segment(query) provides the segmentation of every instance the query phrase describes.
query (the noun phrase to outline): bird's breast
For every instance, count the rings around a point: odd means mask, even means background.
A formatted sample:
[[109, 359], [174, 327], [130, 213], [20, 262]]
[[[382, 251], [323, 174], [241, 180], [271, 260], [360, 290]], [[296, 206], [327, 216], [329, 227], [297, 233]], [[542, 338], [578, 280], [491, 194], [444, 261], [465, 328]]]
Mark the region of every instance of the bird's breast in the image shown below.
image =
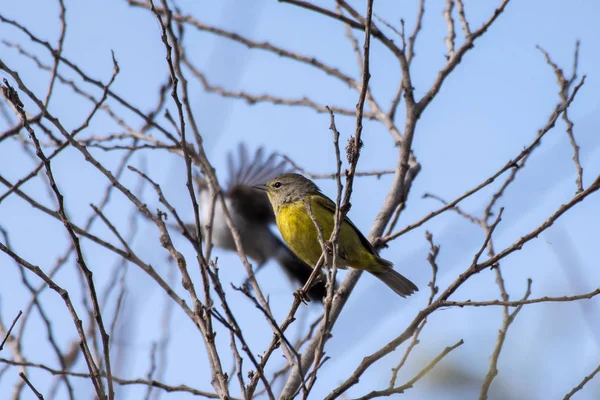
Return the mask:
[[[314, 267], [321, 255], [322, 251], [315, 226], [302, 201], [298, 201], [281, 205], [278, 209], [276, 217], [277, 225], [282, 237], [296, 255], [308, 264]], [[327, 240], [331, 231], [327, 232], [327, 229], [321, 224], [323, 231], [324, 239]]]

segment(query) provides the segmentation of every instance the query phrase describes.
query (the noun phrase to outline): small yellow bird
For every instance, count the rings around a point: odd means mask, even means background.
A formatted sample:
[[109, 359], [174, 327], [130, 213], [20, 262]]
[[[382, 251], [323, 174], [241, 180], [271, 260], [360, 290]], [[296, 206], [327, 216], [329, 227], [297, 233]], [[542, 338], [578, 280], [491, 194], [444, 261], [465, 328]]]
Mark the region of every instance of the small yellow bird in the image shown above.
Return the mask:
[[[324, 240], [328, 240], [331, 236], [334, 227], [335, 203], [321, 192], [319, 188], [310, 180], [300, 174], [289, 173], [271, 179], [264, 185], [253, 187], [266, 191], [275, 213], [277, 226], [284, 240], [298, 257], [314, 268], [322, 254], [322, 249], [318, 239], [318, 234], [311, 217], [305, 204], [308, 204], [322, 231]], [[405, 297], [418, 290], [417, 286], [392, 268], [393, 264], [379, 256], [373, 246], [347, 217], [343, 220], [338, 239], [338, 259], [337, 267], [344, 269], [348, 266], [357, 269], [367, 271], [382, 281], [399, 295]]]

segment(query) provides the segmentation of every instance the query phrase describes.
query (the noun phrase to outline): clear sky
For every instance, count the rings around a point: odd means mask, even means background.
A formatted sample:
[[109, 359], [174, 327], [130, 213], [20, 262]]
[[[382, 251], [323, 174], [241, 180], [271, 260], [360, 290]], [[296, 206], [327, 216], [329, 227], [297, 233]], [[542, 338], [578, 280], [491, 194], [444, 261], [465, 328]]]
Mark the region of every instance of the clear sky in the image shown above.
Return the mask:
[[[569, 112], [581, 150], [585, 186], [600, 172], [600, 26], [600, 2], [589, 0], [514, 0], [454, 71], [418, 123], [413, 150], [423, 167], [411, 190], [408, 206], [398, 226], [414, 223], [440, 204], [420, 196], [429, 191], [450, 201], [486, 179], [531, 142], [559, 100], [556, 78], [535, 45], [540, 45], [570, 74], [576, 39], [581, 41], [579, 71], [588, 78]], [[481, 229], [453, 213], [446, 213], [393, 242], [381, 254], [421, 288], [420, 294], [402, 301], [371, 277], [362, 278], [337, 324], [326, 350], [329, 359], [312, 395], [320, 399], [355, 369], [361, 359], [400, 333], [426, 303], [431, 271], [426, 259], [429, 248], [423, 233], [430, 231], [440, 246], [438, 287], [442, 290], [467, 268], [485, 236]], [[597, 366], [600, 359], [600, 326], [585, 317], [600, 312], [598, 299], [584, 303], [546, 304], [525, 307], [509, 330], [490, 399], [559, 399]], [[66, 1], [68, 26], [64, 54], [90, 75], [106, 83], [112, 72], [111, 49], [121, 68], [113, 90], [145, 111], [156, 104], [157, 89], [168, 77], [158, 23], [147, 10], [129, 7], [123, 0], [101, 2]], [[306, 108], [245, 103], [205, 93], [197, 82], [191, 83], [192, 102], [209, 158], [225, 182], [226, 153], [243, 141], [253, 149], [263, 144], [267, 150], [285, 153], [314, 173], [331, 172], [336, 168], [328, 116]], [[600, 195], [594, 195], [568, 212], [558, 224], [501, 263], [508, 289], [515, 300], [524, 294], [527, 278], [533, 278], [532, 297], [585, 293], [600, 286], [597, 246], [600, 233]], [[188, 28], [185, 43], [189, 56], [211, 81], [228, 89], [293, 98], [309, 97], [320, 103], [353, 109], [359, 95], [320, 71], [274, 55]], [[481, 379], [485, 376], [502, 317], [500, 308], [444, 309], [434, 313], [421, 336], [421, 342], [398, 382], [405, 382], [444, 348], [463, 338], [466, 343], [447, 357], [436, 370], [402, 397], [408, 399], [460, 399], [477, 397]], [[356, 58], [340, 24], [286, 4], [267, 0], [206, 2], [177, 1], [182, 10], [207, 23], [317, 58], [357, 78]], [[496, 248], [501, 250], [541, 223], [576, 192], [572, 149], [561, 120], [542, 142], [498, 205], [506, 208], [494, 240]], [[146, 376], [151, 345], [160, 337], [164, 294], [133, 265], [128, 271], [129, 286], [122, 333], [114, 343], [126, 356], [117, 370], [125, 378]], [[23, 256], [48, 271], [69, 243], [59, 223], [50, 219], [12, 195], [0, 204], [0, 225], [11, 233], [12, 246]], [[164, 382], [211, 390], [201, 340], [187, 317], [175, 308], [171, 315], [172, 339]], [[107, 183], [75, 150], [66, 150], [53, 164], [72, 219], [82, 224], [102, 196]], [[429, 0], [411, 71], [417, 98], [423, 96], [446, 61], [444, 1]], [[131, 165], [143, 164], [184, 216], [192, 218], [182, 159], [154, 151], [134, 156]], [[0, 15], [18, 21], [55, 46], [59, 31], [58, 4], [47, 0], [21, 0], [3, 5]], [[356, 179], [350, 218], [367, 233], [392, 181], [389, 177]], [[379, 123], [366, 122], [359, 170], [391, 169], [396, 165], [397, 150], [389, 133]], [[5, 325], [29, 301], [12, 260], [0, 253], [0, 314]], [[397, 63], [378, 42], [372, 42], [371, 88], [380, 103], [389, 104], [399, 80]], [[49, 108], [70, 130], [81, 124], [92, 106], [59, 85]], [[270, 337], [269, 328], [256, 322], [261, 316], [240, 294], [228, 292], [255, 351], [261, 353]], [[279, 319], [288, 312], [293, 288], [273, 263], [259, 277]], [[45, 94], [48, 77], [14, 49], [0, 45], [0, 58], [40, 95]], [[15, 182], [29, 172], [33, 164], [16, 140], [0, 142], [0, 173]], [[140, 221], [144, 228], [132, 246], [165, 277], [171, 267], [152, 226]], [[402, 351], [382, 359], [348, 394], [352, 398], [386, 386]], [[403, 17], [410, 32], [414, 24], [417, 1], [376, 0], [374, 13], [396, 26]], [[499, 298], [493, 272], [483, 271], [452, 296], [455, 300]], [[40, 319], [31, 319], [24, 347], [30, 362], [57, 361], [35, 332], [45, 336]], [[86, 241], [87, 259], [101, 288], [105, 286], [116, 258]], [[73, 339], [76, 333], [58, 295], [48, 292], [41, 297], [57, 318], [56, 336]], [[222, 281], [240, 283], [244, 272], [235, 254], [218, 251]], [[491, 14], [499, 0], [466, 1], [466, 13], [474, 30]], [[0, 38], [19, 43], [48, 63], [50, 55], [7, 24], [0, 24]], [[106, 213], [126, 232], [133, 206], [117, 193]], [[121, 130], [101, 113], [82, 135], [107, 135]], [[79, 301], [81, 296], [73, 262], [56, 278]], [[497, 184], [466, 201], [462, 208], [479, 216]], [[53, 203], [40, 179], [25, 185], [23, 190], [52, 207]], [[343, 144], [354, 131], [355, 118], [336, 117]], [[0, 393], [8, 393], [18, 378], [15, 368], [0, 379]], [[115, 169], [121, 154], [96, 150], [94, 154]], [[596, 398], [600, 392], [600, 380], [590, 382], [578, 398]], [[126, 387], [119, 398], [140, 399], [146, 388]], [[41, 389], [51, 381], [47, 373], [28, 369]], [[193, 251], [182, 237], [175, 241], [193, 266]], [[333, 181], [319, 181], [320, 188], [332, 198], [336, 192]], [[159, 206], [153, 191], [145, 190], [144, 199], [152, 209]], [[93, 231], [114, 241], [107, 229], [97, 222]], [[136, 177], [128, 171], [122, 181], [135, 187]], [[117, 108], [136, 127], [142, 123], [132, 115]], [[399, 107], [398, 126], [403, 127], [403, 105]], [[183, 394], [164, 394], [164, 398], [191, 398]], [[75, 381], [80, 389], [91, 388], [87, 381]], [[31, 114], [37, 112], [31, 102], [24, 103]], [[457, 44], [463, 41], [457, 20]], [[315, 306], [310, 308], [309, 320], [317, 315]], [[353, 3], [364, 12], [362, 1]], [[0, 132], [8, 127], [2, 118]], [[0, 357], [11, 357], [5, 348]], [[317, 2], [331, 8], [330, 1]]]

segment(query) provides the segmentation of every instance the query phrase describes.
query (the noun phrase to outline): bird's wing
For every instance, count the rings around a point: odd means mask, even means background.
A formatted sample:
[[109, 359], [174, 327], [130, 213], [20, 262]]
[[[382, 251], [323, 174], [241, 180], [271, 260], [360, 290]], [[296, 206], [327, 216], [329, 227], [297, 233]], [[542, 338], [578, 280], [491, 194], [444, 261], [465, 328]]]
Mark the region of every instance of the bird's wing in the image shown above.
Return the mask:
[[262, 184], [270, 179], [295, 169], [285, 160], [278, 160], [277, 154], [273, 153], [266, 157], [262, 147], [258, 148], [253, 157], [250, 157], [247, 148], [244, 143], [239, 143], [237, 155], [232, 152], [228, 153], [228, 167], [229, 177], [226, 191], [231, 200], [232, 206], [249, 219], [256, 222], [273, 223], [275, 218], [271, 205], [265, 192], [252, 188], [252, 186]]
[[249, 220], [262, 223], [269, 224], [275, 221], [274, 213], [271, 205], [265, 192], [256, 189], [245, 185], [237, 185], [228, 190], [228, 194], [232, 208]]
[[277, 154], [273, 153], [265, 158], [264, 149], [260, 146], [251, 159], [246, 146], [243, 142], [238, 145], [238, 154], [236, 155], [231, 152], [228, 153], [228, 167], [229, 177], [227, 186], [228, 190], [238, 185], [254, 186], [253, 185], [263, 184], [270, 179], [283, 174], [294, 170], [290, 163], [283, 159], [278, 159]]
[[[352, 227], [357, 234], [361, 242], [373, 255], [378, 255], [374, 247], [369, 241], [353, 223], [347, 216], [343, 219], [348, 225]], [[328, 210], [334, 215], [335, 215], [336, 206], [334, 202], [323, 194], [319, 195], [311, 196], [314, 201]], [[327, 240], [330, 238], [324, 238]]]

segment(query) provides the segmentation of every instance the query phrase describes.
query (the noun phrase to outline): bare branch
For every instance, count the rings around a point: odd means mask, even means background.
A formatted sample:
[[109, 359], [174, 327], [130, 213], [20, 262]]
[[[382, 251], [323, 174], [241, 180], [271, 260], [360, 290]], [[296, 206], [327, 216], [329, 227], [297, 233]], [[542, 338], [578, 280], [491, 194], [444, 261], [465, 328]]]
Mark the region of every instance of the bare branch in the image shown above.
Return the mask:
[[54, 283], [40, 268], [29, 263], [20, 257], [2, 243], [0, 243], [0, 251], [2, 251], [12, 258], [18, 263], [32, 272], [45, 281], [47, 285], [61, 296], [70, 313], [81, 340], [81, 346], [90, 374], [91, 378], [97, 393], [101, 399], [105, 399], [104, 389], [100, 379], [100, 372], [91, 355], [85, 333], [82, 326], [82, 322], [79, 318], [71, 301], [67, 291]]
[[[490, 364], [488, 372], [486, 375], [482, 384], [479, 399], [482, 400], [486, 400], [488, 397], [488, 391], [493, 380], [498, 373], [497, 365], [500, 354], [509, 328], [516, 316], [520, 311], [524, 305], [520, 304], [511, 314], [505, 313], [504, 316], [502, 326], [499, 331], [495, 347], [490, 358]], [[529, 279], [527, 285], [527, 289], [522, 301], [526, 301], [531, 293], [531, 279]], [[502, 292], [505, 296], [506, 293], [502, 285]]]
[[[362, 84], [357, 107], [357, 119], [355, 136], [349, 140], [347, 150], [347, 156], [350, 167], [346, 174], [346, 186], [343, 200], [341, 204], [336, 204], [336, 219], [335, 228], [331, 235], [334, 240], [337, 235], [335, 231], [341, 227], [340, 221], [343, 221], [349, 209], [350, 196], [352, 192], [354, 175], [363, 143], [361, 139], [363, 110], [367, 94], [370, 76], [369, 65], [371, 31], [373, 10], [373, 0], [368, 0], [365, 28], [365, 35], [363, 59]], [[321, 349], [326, 338], [321, 335], [312, 340], [309, 346], [302, 355], [301, 365], [295, 365], [282, 391], [280, 398], [284, 399], [292, 397], [303, 381], [303, 375], [308, 371], [302, 371], [301, 366], [310, 365], [316, 358], [317, 352]], [[326, 332], [328, 323], [330, 329], [336, 321], [349, 294], [356, 283], [361, 272], [357, 270], [354, 280], [344, 294], [342, 287], [338, 290], [331, 309], [329, 321], [325, 320], [322, 323], [323, 328], [322, 332]], [[348, 11], [348, 5], [341, 4]], [[348, 277], [346, 281], [350, 282]]]
[[[575, 46], [572, 76], [568, 79], [566, 78], [563, 70], [554, 62], [552, 60], [548, 52], [539, 46], [537, 47], [543, 54], [547, 62], [552, 68], [555, 74], [560, 90], [559, 95], [563, 103], [567, 103], [569, 98], [569, 91], [577, 76], [577, 70], [579, 54], [579, 47], [580, 43], [578, 40]], [[577, 189], [576, 193], [583, 191], [583, 171], [580, 160], [579, 151], [580, 149], [576, 141], [573, 130], [574, 125], [568, 115], [568, 111], [566, 108], [562, 116], [562, 117], [567, 127], [567, 132], [571, 145], [573, 148], [573, 161], [575, 165], [577, 176], [576, 183]]]
[[19, 375], [24, 382], [25, 382], [36, 396], [38, 399], [43, 400], [44, 398], [42, 394], [35, 388], [24, 373], [20, 372]]
[[459, 307], [475, 307], [496, 306], [517, 307], [530, 304], [554, 302], [561, 302], [561, 303], [581, 300], [586, 299], [590, 299], [600, 294], [600, 288], [588, 293], [578, 295], [553, 297], [546, 296], [538, 298], [512, 301], [495, 300], [483, 301], [472, 301], [468, 300], [464, 301], [445, 301], [442, 303], [444, 307], [454, 306]]
[[23, 314], [21, 310], [19, 312], [13, 321], [11, 325], [7, 331], [4, 338], [0, 344], [0, 352], [4, 347], [4, 346], [10, 335], [16, 323], [21, 316]]
[[[505, 188], [513, 179], [519, 167], [532, 151], [540, 144], [542, 137], [550, 131], [564, 111], [573, 101], [577, 93], [585, 81], [584, 77], [574, 89], [566, 105], [561, 103], [556, 105], [545, 126], [539, 130], [537, 135], [531, 144], [524, 149], [514, 158], [510, 160], [494, 174], [479, 185], [472, 189], [466, 192], [455, 200], [450, 202], [445, 206], [429, 214], [418, 221], [407, 226], [398, 232], [380, 239], [384, 244], [397, 238], [411, 230], [416, 228], [438, 215], [456, 206], [458, 203], [492, 183], [501, 175], [508, 170], [512, 169], [511, 178], [504, 183], [503, 188]], [[494, 201], [487, 207], [492, 207], [497, 199], [503, 194], [503, 190], [499, 190], [494, 196]]]
[[564, 397], [563, 400], [567, 400], [571, 399], [573, 395], [574, 395], [584, 387], [589, 381], [593, 379], [598, 372], [600, 372], [600, 364], [591, 374], [587, 376]]
[[[390, 395], [398, 393], [403, 393], [407, 390], [412, 388], [419, 380], [436, 366], [445, 356], [458, 347], [465, 343], [462, 339], [455, 344], [446, 348], [433, 360], [428, 364], [414, 377], [404, 385], [390, 389], [379, 391], [374, 391], [355, 400], [366, 400], [378, 397], [390, 396]], [[326, 397], [326, 400], [331, 400], [336, 398], [339, 396], [332, 393]]]
[[[124, 379], [113, 376], [114, 382], [120, 385], [141, 385], [155, 387], [166, 391], [167, 392], [185, 392], [199, 396], [209, 398], [220, 399], [217, 394], [199, 390], [190, 387], [186, 385], [182, 385], [172, 386], [155, 380], [137, 379]], [[36, 368], [44, 370], [54, 375], [66, 375], [83, 378], [90, 378], [89, 374], [77, 372], [59, 370], [51, 368], [43, 364], [28, 362], [18, 362], [0, 357], [0, 363], [4, 363], [8, 365], [23, 366]], [[240, 400], [234, 397], [231, 397], [231, 400]]]
[[464, 33], [467, 37], [471, 35], [471, 31], [465, 13], [463, 0], [456, 0], [459, 18]]
[[[86, 278], [90, 295], [94, 309], [94, 315], [102, 336], [104, 354], [108, 378], [108, 400], [114, 399], [114, 392], [112, 384], [109, 350], [109, 337], [104, 327], [91, 270], [87, 267], [77, 234], [76, 235], [66, 214], [63, 196], [59, 190], [54, 178], [50, 162], [43, 153], [38, 140], [33, 130], [28, 123], [27, 118], [23, 109], [23, 104], [20, 100], [15, 90], [9, 85], [7, 80], [3, 79], [6, 86], [2, 87], [5, 96], [16, 108], [24, 126], [27, 130], [36, 148], [36, 153], [44, 164], [50, 184], [55, 194], [59, 206], [58, 213], [73, 243], [77, 256], [77, 262], [84, 274]], [[99, 371], [89, 353], [86, 357], [86, 359], [92, 375], [98, 375]], [[98, 395], [102, 400], [106, 397], [103, 386], [98, 379], [94, 379], [95, 388]], [[73, 308], [72, 308], [72, 315], [76, 324], [81, 324]], [[87, 124], [95, 112], [94, 110], [88, 117], [82, 126], [88, 125]], [[63, 289], [58, 288], [57, 292], [64, 298]], [[79, 333], [84, 342], [86, 337]], [[45, 280], [49, 278], [43, 274]], [[116, 74], [116, 70], [113, 76], [113, 81]], [[41, 273], [38, 267], [38, 271], [31, 271]], [[17, 259], [13, 252], [13, 258]], [[24, 266], [23, 262], [17, 261]], [[3, 65], [0, 60], [0, 67]], [[38, 276], [43, 277], [39, 273]]]
[[446, 6], [443, 12], [444, 17], [446, 21], [447, 27], [447, 35], [445, 39], [445, 43], [448, 51], [446, 58], [449, 59], [453, 57], [455, 53], [455, 39], [456, 37], [454, 23], [454, 19], [452, 13], [454, 6], [454, 0], [446, 0]]
[[[197, 69], [188, 58], [183, 55], [182, 58], [183, 63], [202, 84], [205, 91], [218, 94], [223, 97], [228, 98], [240, 99], [246, 101], [247, 104], [252, 105], [264, 102], [270, 103], [276, 105], [299, 106], [306, 107], [314, 110], [319, 113], [326, 113], [328, 106], [337, 114], [349, 116], [356, 116], [356, 111], [341, 107], [329, 106], [320, 104], [308, 97], [304, 97], [299, 99], [284, 98], [272, 95], [267, 93], [255, 95], [244, 91], [234, 91], [228, 90], [220, 86], [211, 84], [204, 73]], [[376, 113], [370, 112], [365, 114], [365, 118], [372, 120], [377, 118]]]
[[[600, 176], [597, 171], [583, 184], [583, 146], [580, 151], [571, 105], [586, 79], [579, 72], [579, 41], [567, 72], [540, 48], [560, 87], [554, 108], [515, 157], [487, 172], [488, 178], [453, 199], [434, 195], [439, 190], [432, 186], [423, 196], [444, 203], [408, 226], [403, 215], [411, 206], [409, 194], [421, 168], [416, 152], [417, 124], [463, 57], [472, 50], [506, 10], [510, 0], [497, 0], [490, 13], [468, 21], [465, 0], [445, 0], [439, 9], [446, 59], [426, 88], [415, 88], [424, 77], [414, 75], [412, 60], [422, 48], [416, 46], [425, 24], [425, 0], [414, 1], [413, 22], [389, 13], [377, 15], [373, 0], [358, 2], [336, 0], [329, 6], [306, 0], [281, 0], [271, 5], [278, 11], [304, 14], [344, 30], [349, 43], [345, 56], [331, 61], [311, 55], [317, 48], [299, 51], [277, 44], [285, 37], [271, 36], [255, 39], [246, 25], [218, 27], [211, 12], [199, 18], [167, 0], [126, 0], [139, 16], [157, 20], [162, 44], [166, 81], [146, 83], [157, 96], [155, 107], [146, 111], [137, 92], [125, 99], [112, 87], [120, 68], [113, 56], [113, 74], [100, 80], [82, 71], [79, 57], [66, 54], [67, 37], [77, 33], [67, 22], [75, 16], [62, 0], [55, 0], [55, 32], [50, 36], [36, 36], [33, 29], [0, 14], [0, 23], [18, 36], [15, 42], [0, 41], [10, 54], [0, 58], [0, 69], [19, 92], [6, 84], [0, 104], [0, 118], [4, 124], [0, 136], [5, 151], [15, 144], [24, 157], [0, 175], [0, 204], [10, 213], [13, 201], [60, 228], [51, 239], [58, 246], [47, 267], [31, 262], [29, 246], [20, 253], [22, 236], [12, 245], [13, 233], [0, 226], [0, 252], [15, 262], [17, 282], [26, 297], [22, 310], [9, 328], [0, 320], [0, 350], [6, 347], [11, 357], [0, 358], [0, 379], [14, 368], [23, 375], [13, 382], [12, 399], [22, 398], [31, 389], [36, 396], [79, 398], [77, 377], [91, 382], [98, 400], [113, 399], [116, 385], [139, 385], [134, 389], [151, 400], [175, 391], [205, 398], [234, 399], [229, 392], [238, 392], [243, 399], [311, 399], [312, 390], [326, 390], [327, 399], [342, 398], [385, 356], [403, 346], [383, 387], [368, 387], [360, 399], [392, 397], [416, 386], [445, 356], [462, 344], [462, 340], [419, 365], [411, 365], [431, 315], [451, 307], [502, 307], [502, 319], [480, 389], [480, 399], [486, 399], [498, 371], [508, 329], [523, 306], [541, 303], [563, 303], [598, 298], [600, 287], [531, 298], [529, 282], [525, 296], [510, 297], [506, 258], [536, 239], [574, 207], [600, 191]], [[296, 170], [314, 179], [335, 179], [337, 192], [333, 234], [325, 238], [311, 212], [323, 253], [306, 284], [295, 292], [287, 315], [262, 291], [242, 244], [247, 230], [237, 230], [238, 216], [231, 192], [221, 187], [205, 146], [212, 142], [197, 123], [207, 121], [206, 134], [226, 140], [210, 123], [214, 117], [207, 108], [195, 106], [201, 100], [217, 98], [240, 105], [264, 103], [260, 108], [244, 108], [260, 114], [273, 105], [288, 105], [287, 110], [320, 118], [317, 113], [329, 113], [337, 167], [327, 173], [312, 173], [281, 154]], [[336, 323], [362, 272], [350, 269], [341, 285], [336, 284], [338, 238], [342, 220], [349, 211], [356, 176], [383, 176], [389, 187], [367, 237], [377, 250], [450, 209], [483, 229], [483, 234], [466, 264], [440, 288], [440, 246], [428, 230], [425, 235], [431, 274], [425, 299], [412, 301], [414, 312], [388, 343], [382, 342], [334, 385], [323, 378]], [[540, 148], [559, 118], [563, 119], [575, 166], [575, 192], [521, 236], [503, 237], [501, 249], [494, 240], [501, 218], [508, 227], [513, 223], [501, 207], [533, 152]], [[314, 72], [343, 92], [327, 91], [330, 99], [265, 90], [255, 81], [246, 89], [216, 75], [192, 47], [214, 42], [219, 52], [222, 45], [272, 61]], [[148, 348], [137, 355], [126, 351], [132, 307], [138, 300], [140, 286], [132, 283], [129, 263], [133, 263], [166, 300], [158, 330], [149, 331]], [[179, 331], [174, 324], [180, 309], [205, 353], [194, 362], [210, 371], [198, 384], [212, 391], [163, 383], [165, 373], [179, 366], [168, 361]], [[148, 155], [174, 156], [185, 169], [186, 199], [184, 210], [175, 206], [175, 193], [140, 164]], [[397, 158], [390, 169], [358, 168], [362, 144], [381, 127], [390, 134]], [[79, 207], [72, 184], [62, 186], [58, 165], [82, 169], [86, 179], [107, 180], [101, 199], [87, 201], [92, 208]], [[500, 296], [479, 299], [454, 297], [460, 287], [480, 273], [495, 278]], [[301, 309], [308, 289], [324, 272], [328, 283], [322, 311], [311, 317], [319, 304]], [[346, 150], [347, 170], [343, 170], [336, 124], [335, 114], [355, 118]], [[224, 270], [213, 250], [224, 229], [240, 260]], [[223, 279], [238, 279], [241, 272], [249, 285], [233, 290], [243, 292], [250, 304], [234, 304]], [[57, 329], [64, 318], [43, 299], [55, 300], [53, 292], [59, 293], [76, 331]], [[118, 378], [121, 364], [143, 360], [148, 364], [139, 380]], [[110, 258], [107, 269], [92, 279], [88, 246]], [[31, 335], [39, 336], [50, 352], [38, 363], [29, 362]], [[379, 61], [391, 58], [400, 76], [370, 77]], [[463, 201], [479, 195], [497, 181], [480, 214]], [[192, 245], [183, 244], [195, 260], [196, 270], [171, 236], [175, 226]], [[326, 105], [355, 91], [358, 100], [354, 111], [346, 102], [336, 107]], [[568, 400], [600, 372], [600, 366], [564, 396]], [[348, 55], [356, 57], [359, 73], [346, 74]], [[167, 256], [166, 262], [144, 250], [158, 244]], [[253, 305], [259, 310], [259, 321], [240, 315]], [[138, 231], [139, 215], [151, 222], [150, 230]], [[269, 343], [259, 352], [251, 348], [260, 336]], [[69, 106], [74, 100], [90, 110], [81, 114]], [[166, 210], [151, 212], [146, 201], [160, 203]], [[75, 290], [58, 282], [68, 273]], [[196, 197], [208, 185], [208, 202]], [[69, 210], [75, 207], [88, 215], [69, 216]], [[247, 169], [246, 176], [257, 170], [246, 156]], [[127, 221], [122, 201], [133, 206]], [[71, 370], [83, 361], [87, 364], [82, 372]], [[344, 37], [333, 35], [330, 39], [341, 45]], [[182, 222], [192, 212], [194, 225]], [[22, 75], [29, 67], [38, 73]], [[7, 219], [6, 226], [13, 230], [14, 222]]]
[[429, 90], [418, 103], [417, 110], [419, 114], [422, 112], [438, 93], [447, 77], [461, 61], [463, 56], [466, 54], [469, 49], [473, 47], [475, 40], [482, 36], [494, 22], [502, 13], [508, 4], [510, 0], [502, 0], [499, 6], [494, 11], [492, 15], [487, 21], [482, 24], [480, 28], [475, 31], [470, 35], [466, 37], [465, 41], [448, 60], [447, 64], [438, 72], [437, 77]]

